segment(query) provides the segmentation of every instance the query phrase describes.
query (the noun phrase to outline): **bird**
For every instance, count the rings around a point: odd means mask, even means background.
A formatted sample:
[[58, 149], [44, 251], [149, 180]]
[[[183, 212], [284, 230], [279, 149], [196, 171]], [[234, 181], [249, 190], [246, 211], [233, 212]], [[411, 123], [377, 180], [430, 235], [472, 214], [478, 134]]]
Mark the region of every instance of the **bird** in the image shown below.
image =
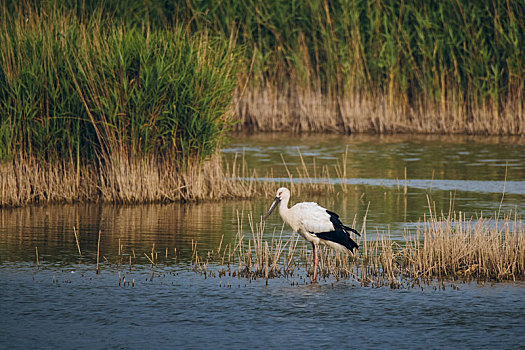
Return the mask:
[[317, 272], [318, 258], [317, 253], [318, 245], [321, 244], [328, 246], [340, 252], [348, 253], [358, 249], [359, 245], [349, 236], [351, 231], [360, 237], [360, 233], [356, 230], [343, 224], [339, 218], [339, 215], [322, 207], [314, 202], [306, 202], [298, 203], [288, 209], [290, 192], [286, 187], [282, 187], [277, 190], [275, 198], [268, 211], [262, 220], [265, 221], [279, 204], [279, 212], [282, 220], [290, 226], [294, 232], [298, 233], [305, 239], [311, 243], [313, 248], [314, 270], [313, 281], [317, 281]]

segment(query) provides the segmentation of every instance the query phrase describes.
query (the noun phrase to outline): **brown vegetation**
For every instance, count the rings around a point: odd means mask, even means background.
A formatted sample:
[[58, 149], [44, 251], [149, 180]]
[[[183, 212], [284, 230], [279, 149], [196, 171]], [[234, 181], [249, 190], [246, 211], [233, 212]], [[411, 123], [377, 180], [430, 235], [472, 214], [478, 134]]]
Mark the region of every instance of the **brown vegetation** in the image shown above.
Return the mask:
[[[359, 251], [353, 256], [340, 255], [327, 248], [321, 250], [321, 257], [319, 265], [321, 278], [353, 279], [366, 286], [381, 286], [388, 285], [395, 288], [420, 285], [436, 279], [443, 281], [448, 280], [506, 281], [525, 280], [525, 227], [517, 217], [491, 218], [467, 218], [460, 212], [445, 216], [436, 216], [432, 213], [424, 218], [415, 232], [407, 231], [402, 241], [393, 241], [388, 233], [380, 233], [375, 241], [368, 241], [365, 227], [360, 231], [363, 233]], [[239, 219], [239, 231], [236, 239], [233, 243], [219, 246], [215, 251], [209, 252], [205, 258], [199, 257], [195, 244], [193, 256], [195, 269], [205, 274], [212, 270], [209, 266], [217, 266], [219, 276], [228, 275], [243, 277], [252, 279], [261, 278], [286, 277], [292, 280], [299, 278], [298, 270], [304, 269], [309, 270], [312, 262], [311, 251], [301, 238], [294, 235], [283, 241], [282, 230], [278, 235], [274, 232], [270, 238], [264, 238], [264, 223], [255, 224], [249, 216], [251, 237], [244, 237], [242, 233], [242, 219]]]
[[[231, 164], [225, 162], [220, 155], [216, 155], [201, 163], [195, 162], [188, 165], [184, 171], [180, 170], [179, 164], [172, 160], [150, 158], [138, 159], [122, 156], [115, 156], [101, 161], [98, 165], [91, 163], [84, 165], [70, 161], [39, 161], [30, 157], [21, 157], [0, 165], [0, 207], [20, 206], [35, 203], [78, 202], [95, 201], [122, 203], [146, 203], [161, 202], [214, 200], [226, 198], [248, 198], [258, 195], [273, 195], [275, 189], [285, 183], [257, 181], [258, 175], [254, 169], [249, 169], [244, 159], [235, 158]], [[318, 181], [306, 183], [292, 183], [293, 175], [289, 172], [290, 187], [297, 195], [304, 191], [319, 192], [324, 191], [335, 192], [335, 186]], [[310, 172], [303, 158], [301, 168], [294, 170], [301, 177], [310, 177]], [[322, 177], [330, 178], [329, 170], [325, 166], [322, 170], [315, 169], [313, 174], [314, 181], [318, 174]], [[338, 178], [346, 176], [345, 159], [342, 166], [335, 167]], [[346, 192], [348, 186], [342, 185], [341, 191]]]
[[519, 99], [507, 102], [505, 110], [495, 110], [489, 105], [466, 112], [465, 105], [459, 101], [448, 101], [441, 103], [413, 105], [408, 103], [405, 97], [389, 97], [382, 94], [360, 93], [348, 93], [343, 96], [334, 96], [303, 87], [292, 88], [287, 92], [268, 87], [247, 89], [242, 96], [237, 98], [236, 114], [240, 121], [238, 130], [304, 132], [371, 133], [411, 133], [456, 134], [511, 135], [523, 135], [525, 131], [525, 100]]
[[115, 157], [97, 167], [93, 165], [78, 165], [71, 162], [44, 162], [29, 158], [22, 158], [0, 165], [0, 206], [18, 206], [35, 203], [90, 201], [101, 201], [123, 203], [140, 203], [171, 201], [193, 201], [206, 199], [233, 198], [242, 198], [254, 195], [253, 180], [232, 180], [238, 170], [235, 164], [232, 170], [223, 169], [221, 157], [215, 156], [203, 165], [189, 166], [186, 172], [180, 172], [175, 162], [148, 158], [131, 160], [126, 157]]

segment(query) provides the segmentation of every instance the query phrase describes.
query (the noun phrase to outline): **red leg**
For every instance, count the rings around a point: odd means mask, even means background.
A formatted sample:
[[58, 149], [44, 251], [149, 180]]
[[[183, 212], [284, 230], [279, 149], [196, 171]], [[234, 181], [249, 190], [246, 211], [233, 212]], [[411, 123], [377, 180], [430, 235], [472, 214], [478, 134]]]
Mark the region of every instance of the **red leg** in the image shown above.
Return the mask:
[[316, 281], [317, 279], [317, 267], [318, 263], [317, 248], [315, 244], [313, 242], [312, 244], [313, 248], [314, 262], [314, 272], [313, 281]]

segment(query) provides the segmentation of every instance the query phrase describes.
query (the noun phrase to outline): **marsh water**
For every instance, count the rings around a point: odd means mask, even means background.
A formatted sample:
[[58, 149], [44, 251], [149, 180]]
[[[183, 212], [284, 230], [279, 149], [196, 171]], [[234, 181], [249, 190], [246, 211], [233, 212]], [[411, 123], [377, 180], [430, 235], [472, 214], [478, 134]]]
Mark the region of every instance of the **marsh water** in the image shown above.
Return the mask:
[[[476, 283], [446, 282], [417, 288], [399, 289], [364, 287], [351, 279], [337, 281], [325, 279], [314, 285], [308, 282], [306, 270], [294, 279], [249, 280], [231, 276], [204, 276], [192, 270], [192, 248], [196, 244], [202, 253], [234, 240], [238, 231], [249, 235], [248, 215], [258, 221], [272, 201], [271, 197], [246, 201], [235, 200], [194, 204], [161, 204], [128, 206], [100, 204], [53, 205], [0, 209], [0, 348], [275, 348], [294, 347], [335, 348], [361, 346], [372, 348], [522, 348], [525, 343], [525, 283]], [[342, 220], [361, 230], [366, 223], [367, 240], [374, 240], [378, 233], [389, 232], [394, 239], [414, 227], [431, 209], [439, 212], [462, 211], [467, 217], [515, 215], [522, 218], [525, 213], [525, 140], [521, 138], [489, 138], [458, 136], [272, 135], [234, 136], [223, 152], [230, 161], [243, 159], [256, 173], [242, 175], [278, 183], [289, 181], [289, 170], [294, 182], [319, 181], [347, 187], [344, 194], [292, 194], [292, 201], [314, 201], [339, 213]], [[268, 221], [265, 230], [270, 237], [275, 229], [289, 236], [291, 231], [275, 213]], [[100, 252], [100, 273], [96, 273], [97, 248]], [[153, 251], [157, 265], [150, 264]]]

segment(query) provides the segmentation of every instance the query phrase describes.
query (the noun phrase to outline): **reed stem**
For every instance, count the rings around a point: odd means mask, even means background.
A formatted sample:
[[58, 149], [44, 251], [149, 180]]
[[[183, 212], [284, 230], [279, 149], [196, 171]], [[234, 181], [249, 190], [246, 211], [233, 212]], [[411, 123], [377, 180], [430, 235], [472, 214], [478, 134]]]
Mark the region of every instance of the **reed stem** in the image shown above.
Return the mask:
[[100, 270], [99, 269], [100, 251], [100, 245], [101, 235], [101, 231], [100, 229], [98, 233], [97, 248], [97, 261], [96, 270], [96, 274], [99, 274]]

